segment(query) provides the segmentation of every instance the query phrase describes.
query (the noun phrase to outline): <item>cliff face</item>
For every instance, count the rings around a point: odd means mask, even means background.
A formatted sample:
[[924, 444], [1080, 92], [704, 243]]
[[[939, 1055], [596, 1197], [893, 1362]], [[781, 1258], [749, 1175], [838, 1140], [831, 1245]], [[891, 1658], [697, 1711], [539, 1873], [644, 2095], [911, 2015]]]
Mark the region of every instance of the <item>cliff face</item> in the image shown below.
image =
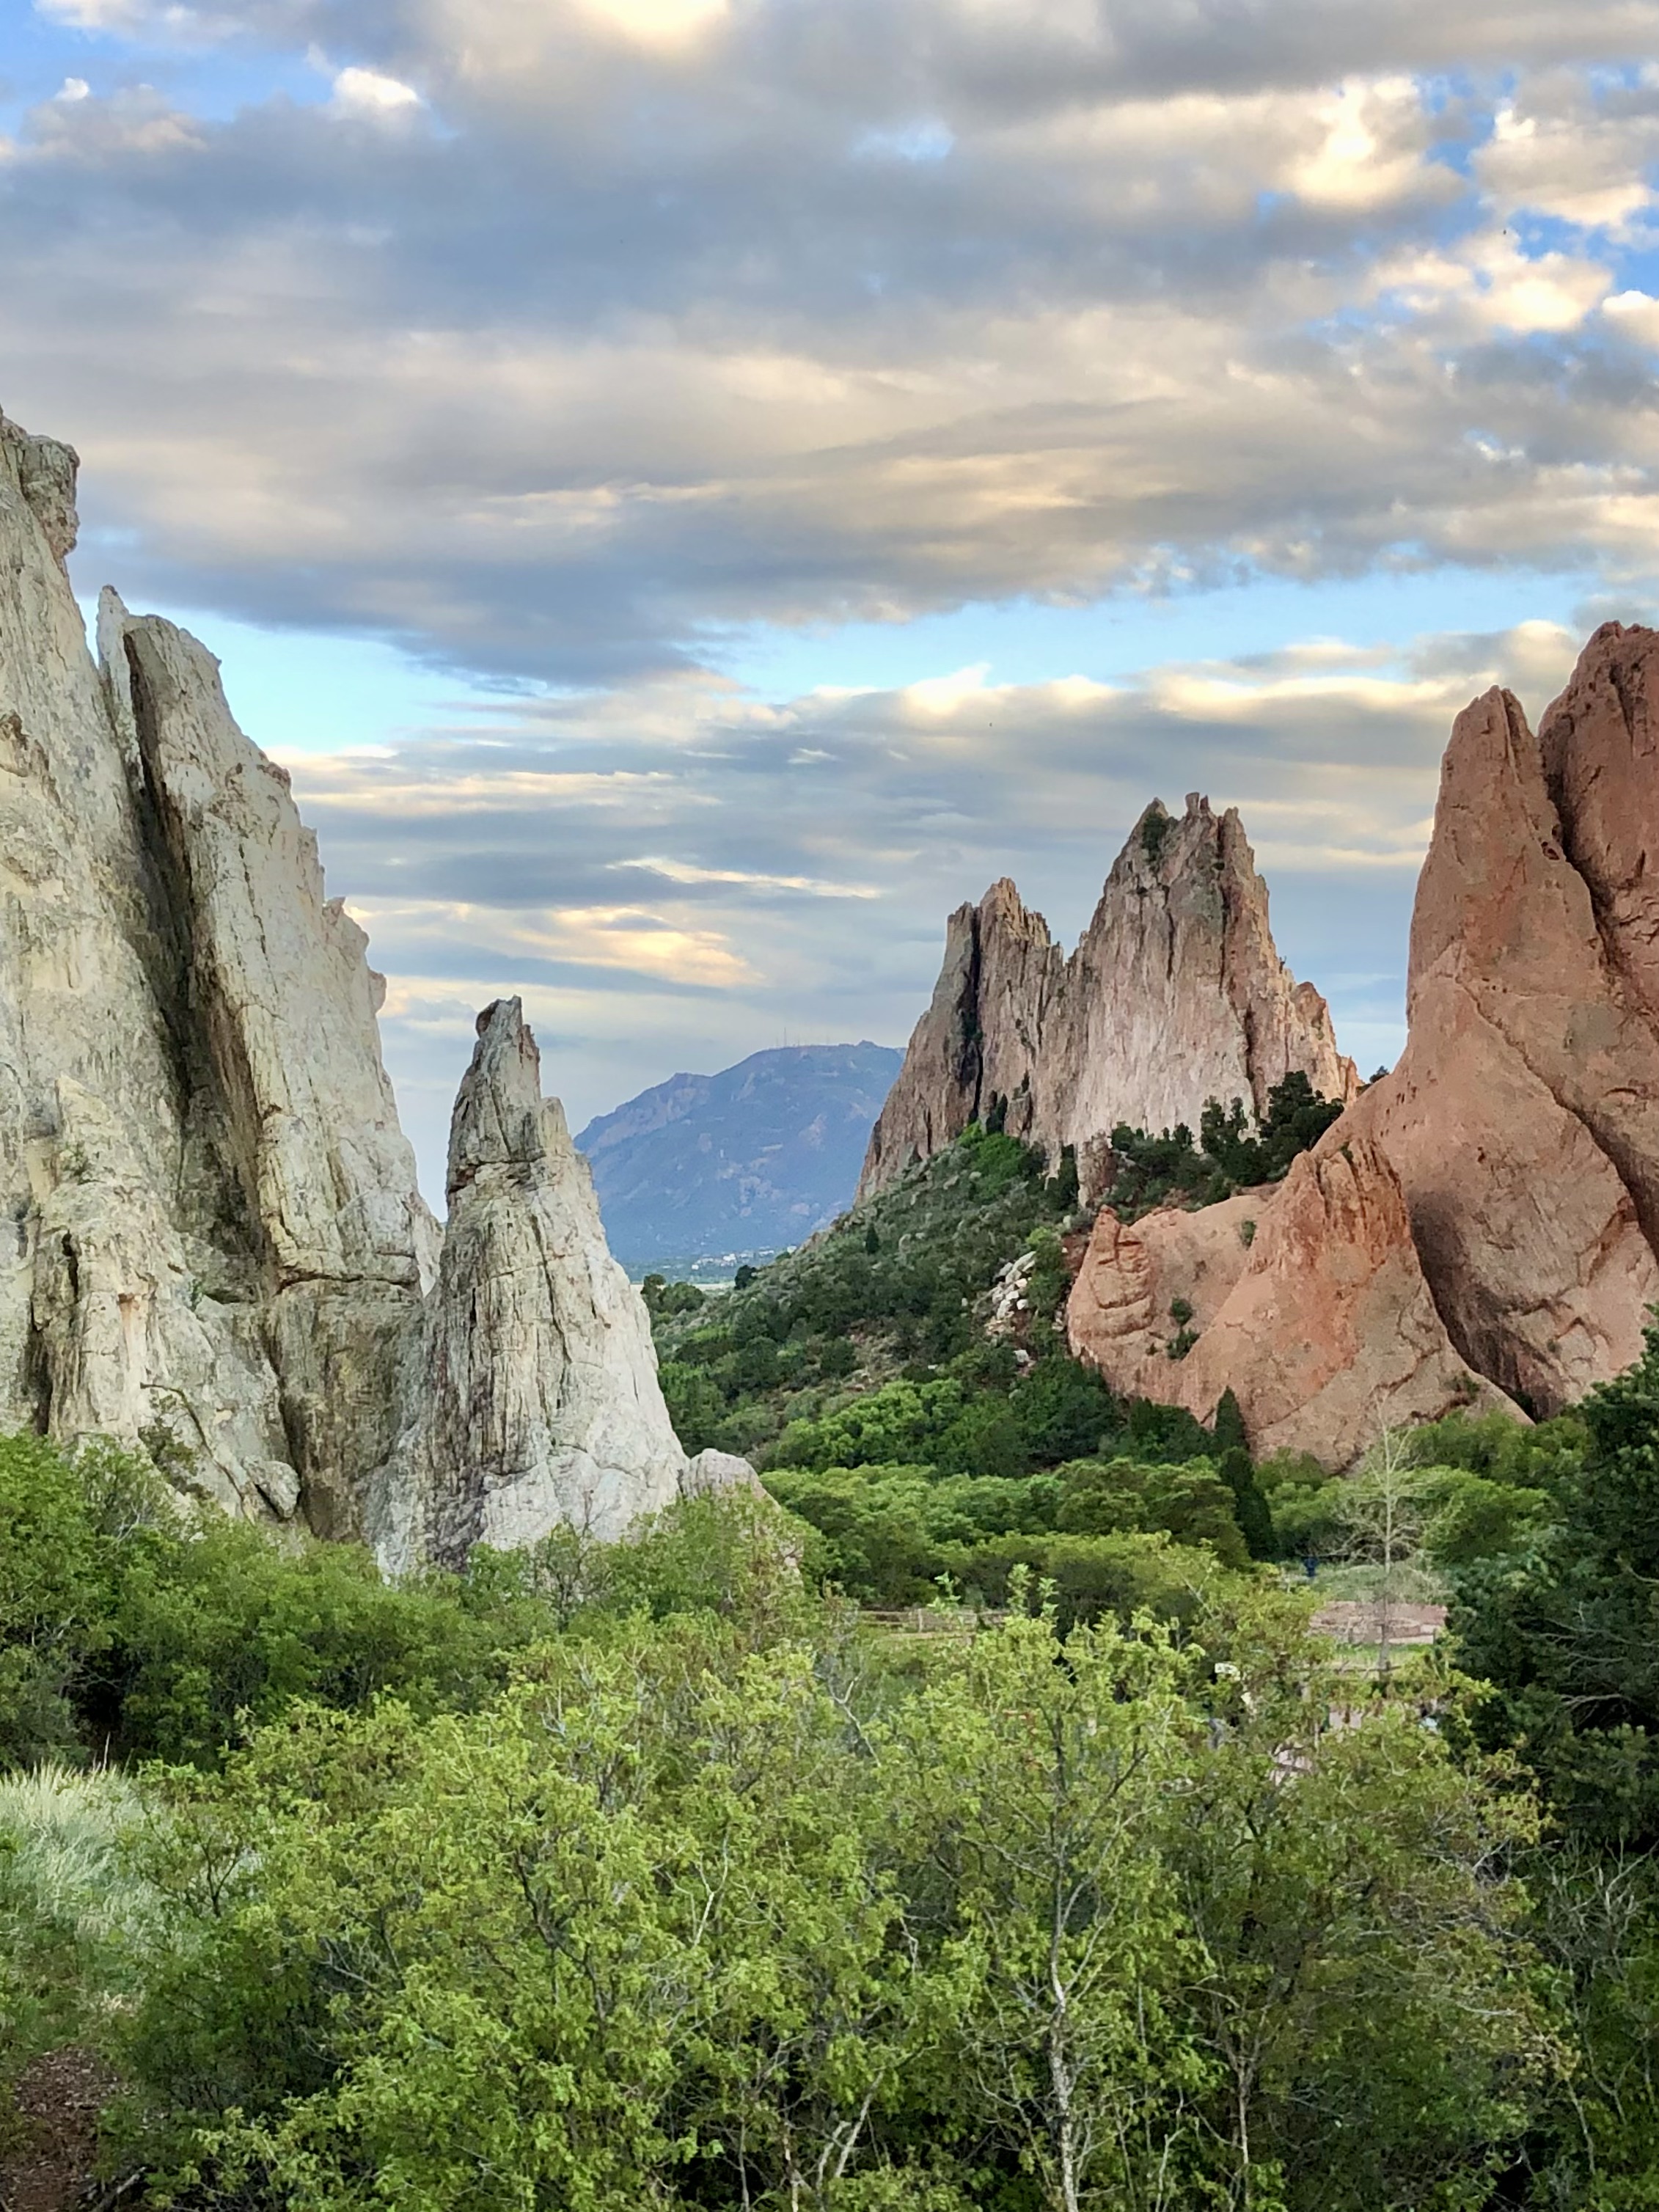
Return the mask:
[[992, 886], [977, 907], [963, 905], [949, 918], [944, 960], [929, 1007], [914, 1031], [901, 1069], [872, 1133], [858, 1193], [860, 1199], [896, 1178], [913, 1160], [924, 1159], [951, 1144], [974, 1120], [985, 1118], [995, 1097], [1007, 1102], [1008, 1127], [1016, 1134], [1036, 1137], [1035, 1090], [1046, 1018], [1066, 985], [1066, 963], [1042, 917], [1024, 907], [1013, 884], [1005, 878]]
[[1006, 881], [951, 917], [942, 975], [872, 1139], [860, 1193], [867, 1194], [948, 1142], [1005, 1099], [1008, 1128], [1055, 1154], [1066, 1144], [1076, 1147], [1085, 1195], [1097, 1181], [1111, 1128], [1121, 1121], [1153, 1129], [1197, 1123], [1206, 1099], [1241, 1097], [1259, 1114], [1273, 1085], [1300, 1070], [1322, 1095], [1349, 1099], [1358, 1089], [1353, 1065], [1338, 1054], [1326, 1004], [1310, 985], [1297, 985], [1275, 951], [1268, 921], [1267, 897], [1236, 811], [1218, 816], [1195, 793], [1178, 820], [1153, 801], [1115, 862], [1093, 918], [1068, 961]]
[[[283, 773], [246, 740], [228, 712], [212, 657], [182, 630], [102, 599], [95, 669], [63, 563], [74, 542], [75, 455], [0, 419], [0, 1200], [9, 1227], [0, 1262], [0, 1425], [148, 1439], [175, 1479], [238, 1513], [305, 1516], [322, 1534], [360, 1533], [368, 1504], [387, 1522], [428, 1527], [393, 1447], [407, 1434], [444, 1468], [446, 1557], [465, 1547], [453, 1529], [514, 1541], [572, 1511], [616, 1534], [636, 1511], [674, 1497], [684, 1468], [657, 1389], [643, 1309], [606, 1255], [591, 1194], [552, 1108], [514, 1153], [464, 1178], [442, 1259], [381, 1062], [375, 1018], [382, 986], [367, 966], [365, 937], [325, 889], [313, 839], [297, 817]], [[482, 1129], [496, 1083], [474, 1063], [456, 1127]], [[603, 1441], [581, 1500], [561, 1480], [559, 1451]], [[492, 1259], [516, 1243], [543, 1254], [539, 1274]], [[540, 1406], [533, 1447], [502, 1407]], [[550, 1336], [566, 1346], [566, 1379], [548, 1377]], [[512, 1512], [489, 1501], [516, 1481]]]
[[[1265, 1206], [1251, 1265], [1180, 1369], [1155, 1391], [1206, 1413], [1231, 1382], [1257, 1443], [1291, 1443], [1340, 1463], [1370, 1442], [1382, 1406], [1420, 1417], [1465, 1373], [1464, 1396], [1503, 1393], [1536, 1413], [1553, 1412], [1632, 1362], [1659, 1283], [1659, 891], [1649, 860], [1659, 844], [1659, 632], [1612, 624], [1597, 632], [1535, 736], [1517, 700], [1498, 690], [1473, 702], [1454, 725], [1412, 926], [1407, 1049], [1394, 1072], [1367, 1089]], [[1308, 1176], [1329, 1188], [1358, 1160], [1374, 1194], [1392, 1181], [1435, 1322], [1413, 1296], [1391, 1321], [1374, 1298], [1363, 1325], [1347, 1323], [1333, 1285], [1372, 1279], [1381, 1202], [1309, 1211]], [[1118, 1355], [1100, 1321], [1133, 1287], [1117, 1254], [1125, 1233], [1102, 1222], [1091, 1250], [1093, 1290], [1072, 1305], [1073, 1340], [1111, 1373]], [[1421, 1351], [1402, 1394], [1389, 1346]]]

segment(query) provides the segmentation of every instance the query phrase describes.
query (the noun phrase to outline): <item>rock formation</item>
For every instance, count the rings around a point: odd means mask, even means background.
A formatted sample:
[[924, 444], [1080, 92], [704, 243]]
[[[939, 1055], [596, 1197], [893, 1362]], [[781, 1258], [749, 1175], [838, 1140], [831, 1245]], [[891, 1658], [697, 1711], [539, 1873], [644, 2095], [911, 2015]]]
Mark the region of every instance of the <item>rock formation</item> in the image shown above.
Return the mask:
[[1278, 1191], [1246, 1192], [1199, 1211], [1161, 1206], [1133, 1223], [1120, 1221], [1109, 1207], [1101, 1210], [1069, 1295], [1066, 1313], [1073, 1352], [1100, 1369], [1118, 1394], [1172, 1402], [1182, 1379], [1177, 1370], [1182, 1330], [1205, 1334], [1246, 1269], [1260, 1217]]
[[447, 1180], [448, 1216], [437, 1279], [411, 1352], [404, 1433], [374, 1485], [370, 1530], [382, 1557], [396, 1565], [422, 1556], [459, 1565], [477, 1541], [507, 1549], [530, 1544], [562, 1522], [610, 1540], [677, 1495], [686, 1467], [662, 1401], [647, 1316], [641, 1298], [608, 1251], [587, 1166], [573, 1147], [560, 1105], [542, 1097], [538, 1050], [516, 999], [496, 1002], [478, 1017], [478, 1042], [453, 1109]]
[[[1250, 1263], [1174, 1378], [1141, 1364], [1142, 1387], [1206, 1414], [1229, 1382], [1239, 1395], [1254, 1443], [1285, 1440], [1340, 1463], [1362, 1449], [1378, 1418], [1361, 1399], [1419, 1417], [1470, 1393], [1460, 1373], [1539, 1413], [1555, 1411], [1634, 1358], [1659, 1278], [1659, 885], [1648, 863], [1659, 842], [1659, 633], [1611, 623], [1596, 633], [1535, 737], [1513, 696], [1493, 690], [1459, 715], [1446, 753], [1432, 838], [1418, 889], [1409, 953], [1407, 1047], [1395, 1071], [1367, 1089], [1265, 1206]], [[1130, 1372], [1107, 1317], [1132, 1306], [1139, 1279], [1132, 1251], [1161, 1232], [1101, 1220], [1071, 1308], [1073, 1341], [1110, 1375]], [[1436, 1318], [1431, 1327], [1399, 1249], [1400, 1212], [1382, 1200], [1383, 1170], [1397, 1186], [1412, 1253]], [[1362, 1279], [1372, 1285], [1357, 1306], [1334, 1289]], [[1358, 1193], [1342, 1194], [1355, 1163], [1365, 1167]]]
[[687, 1468], [661, 1403], [643, 1307], [606, 1254], [592, 1194], [556, 1106], [542, 1107], [534, 1049], [515, 1008], [492, 1010], [458, 1109], [450, 1176], [454, 1213], [441, 1253], [381, 1061], [375, 1018], [383, 985], [367, 966], [363, 933], [325, 890], [313, 839], [298, 818], [284, 773], [247, 741], [228, 714], [212, 656], [181, 630], [102, 598], [95, 669], [63, 562], [75, 542], [75, 454], [0, 418], [0, 1200], [9, 1228], [0, 1264], [0, 1422], [70, 1437], [94, 1431], [147, 1441], [173, 1478], [234, 1512], [305, 1517], [320, 1534], [359, 1534], [370, 1510], [401, 1559], [433, 1548], [455, 1559], [474, 1538], [515, 1543], [573, 1516], [609, 1535], [678, 1491], [732, 1479], [722, 1468]]
[[1218, 816], [1194, 793], [1178, 820], [1154, 800], [1114, 864], [1095, 914], [1069, 961], [1006, 879], [951, 918], [942, 974], [870, 1142], [860, 1195], [885, 1186], [914, 1159], [927, 1158], [1003, 1101], [1007, 1128], [1056, 1156], [1066, 1145], [1076, 1148], [1085, 1197], [1096, 1193], [1111, 1128], [1121, 1121], [1152, 1129], [1197, 1124], [1206, 1100], [1241, 1098], [1259, 1115], [1273, 1085], [1297, 1070], [1322, 1095], [1349, 1100], [1358, 1090], [1353, 1064], [1338, 1054], [1326, 1004], [1311, 985], [1296, 983], [1273, 946], [1266, 893], [1236, 811]]
[[[1126, 1228], [1103, 1215], [1067, 1310], [1072, 1340], [1123, 1389], [1179, 1405], [1206, 1421], [1228, 1386], [1236, 1392], [1253, 1449], [1259, 1454], [1291, 1448], [1340, 1467], [1358, 1457], [1382, 1429], [1437, 1417], [1458, 1407], [1484, 1410], [1509, 1402], [1458, 1358], [1422, 1274], [1399, 1181], [1376, 1143], [1358, 1137], [1298, 1158], [1283, 1185], [1184, 1216], [1164, 1210]], [[1196, 1343], [1160, 1368], [1136, 1332], [1114, 1327], [1135, 1315], [1124, 1293], [1151, 1290], [1157, 1328], [1175, 1297], [1190, 1304]], [[1239, 1234], [1249, 1208], [1261, 1217], [1248, 1251]]]

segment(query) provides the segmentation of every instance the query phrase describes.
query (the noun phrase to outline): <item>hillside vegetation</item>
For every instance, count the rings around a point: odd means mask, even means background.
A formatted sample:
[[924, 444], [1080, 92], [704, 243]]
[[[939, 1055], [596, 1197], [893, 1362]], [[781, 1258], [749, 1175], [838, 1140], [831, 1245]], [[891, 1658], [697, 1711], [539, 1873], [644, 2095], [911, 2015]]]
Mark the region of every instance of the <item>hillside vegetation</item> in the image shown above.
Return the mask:
[[[183, 1507], [140, 1455], [0, 1438], [0, 2201], [38, 2203], [54, 2083], [91, 2083], [106, 2203], [198, 2212], [1638, 2212], [1658, 2171], [1659, 1686], [1650, 1656], [1659, 1456], [1659, 1330], [1638, 1368], [1552, 1424], [1459, 1417], [1397, 1440], [1341, 1483], [1310, 1463], [1253, 1468], [1226, 1401], [1212, 1428], [1115, 1399], [1066, 1356], [1054, 1326], [1076, 1189], [1003, 1134], [980, 1133], [724, 1300], [652, 1285], [679, 1419], [757, 1444], [772, 1494], [685, 1503], [611, 1548], [562, 1529], [533, 1550], [387, 1586], [357, 1548], [295, 1540]], [[1309, 1631], [1310, 1599], [1272, 1559], [1316, 1544], [1384, 1608], [1426, 1583], [1451, 1600], [1456, 1644], [1374, 1669]], [[935, 1600], [916, 1635], [869, 1607]]]

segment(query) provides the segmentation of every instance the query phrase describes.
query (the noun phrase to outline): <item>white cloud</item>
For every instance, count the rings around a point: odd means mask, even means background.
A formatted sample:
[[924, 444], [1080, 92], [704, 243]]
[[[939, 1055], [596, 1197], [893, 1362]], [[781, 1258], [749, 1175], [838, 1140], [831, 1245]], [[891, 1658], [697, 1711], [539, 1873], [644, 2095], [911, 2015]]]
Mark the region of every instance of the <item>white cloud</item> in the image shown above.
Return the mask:
[[425, 106], [420, 94], [411, 86], [381, 72], [361, 67], [346, 67], [333, 76], [331, 110], [343, 118], [385, 125], [407, 121]]
[[1659, 299], [1634, 288], [1609, 296], [1602, 304], [1602, 310], [1618, 330], [1644, 346], [1659, 349]]
[[1531, 89], [1532, 112], [1522, 112], [1513, 100], [1502, 101], [1494, 113], [1491, 138], [1476, 152], [1473, 169], [1490, 205], [1501, 218], [1525, 212], [1623, 236], [1653, 203], [1649, 173], [1659, 149], [1659, 110], [1649, 107], [1607, 114], [1601, 112], [1581, 77], [1551, 74]]
[[1334, 95], [1316, 103], [1313, 117], [1323, 133], [1314, 150], [1293, 156], [1284, 170], [1285, 185], [1311, 206], [1357, 215], [1380, 209], [1413, 196], [1449, 197], [1457, 187], [1447, 170], [1425, 160], [1431, 142], [1421, 90], [1411, 78], [1392, 77], [1346, 83]]
[[730, 0], [580, 0], [580, 3], [597, 21], [626, 39], [648, 48], [673, 50], [691, 44], [725, 21], [730, 14]]

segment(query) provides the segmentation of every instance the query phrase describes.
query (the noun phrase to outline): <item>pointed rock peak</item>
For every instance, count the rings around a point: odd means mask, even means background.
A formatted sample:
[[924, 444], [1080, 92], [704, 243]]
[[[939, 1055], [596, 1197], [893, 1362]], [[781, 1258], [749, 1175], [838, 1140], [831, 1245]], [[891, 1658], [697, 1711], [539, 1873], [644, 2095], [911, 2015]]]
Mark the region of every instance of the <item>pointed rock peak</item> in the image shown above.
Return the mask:
[[1041, 913], [1026, 907], [1013, 880], [1006, 877], [998, 879], [987, 891], [975, 911], [981, 940], [998, 930], [1029, 939], [1045, 945], [1052, 942], [1046, 920]]
[[446, 1185], [452, 1200], [484, 1169], [497, 1165], [529, 1166], [545, 1158], [547, 1147], [538, 1048], [523, 1015], [522, 1002], [517, 996], [495, 1001], [477, 1017], [477, 1040], [471, 1064], [459, 1091], [452, 1121]]
[[1591, 638], [1565, 690], [1547, 712], [1539, 732], [1544, 776], [1559, 817], [1564, 851], [1589, 890], [1601, 939], [1623, 983], [1652, 1021], [1659, 1022], [1659, 630], [1609, 623]]
[[1195, 854], [1213, 855], [1218, 827], [1207, 797], [1194, 792], [1186, 795], [1182, 814], [1174, 815], [1161, 799], [1155, 798], [1145, 807], [1112, 868], [1109, 881], [1168, 884], [1191, 866]]
[[17, 491], [39, 523], [52, 557], [61, 564], [77, 541], [78, 520], [76, 502], [79, 458], [73, 447], [51, 438], [32, 435], [0, 413], [0, 465], [10, 474]]

